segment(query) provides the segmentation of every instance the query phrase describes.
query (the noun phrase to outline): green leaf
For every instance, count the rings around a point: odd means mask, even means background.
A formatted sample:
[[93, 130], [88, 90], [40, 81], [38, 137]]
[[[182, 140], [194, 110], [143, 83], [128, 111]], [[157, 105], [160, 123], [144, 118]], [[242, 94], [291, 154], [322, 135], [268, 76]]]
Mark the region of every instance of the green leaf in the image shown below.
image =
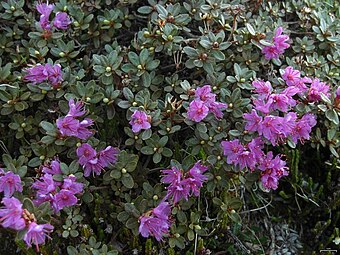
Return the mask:
[[29, 211], [30, 213], [34, 213], [35, 209], [33, 202], [28, 198], [24, 198], [23, 203], [23, 207]]
[[45, 131], [50, 132], [55, 132], [56, 130], [56, 128], [53, 124], [46, 121], [42, 121], [41, 123], [40, 121], [40, 125]]
[[255, 35], [256, 34], [255, 30], [251, 24], [247, 23], [246, 26], [248, 30], [251, 35]]
[[153, 9], [152, 8], [151, 6], [143, 6], [139, 8], [138, 9], [137, 11], [142, 14], [147, 14], [151, 13]]
[[149, 57], [149, 50], [144, 48], [140, 53], [139, 57], [140, 61], [141, 66], [142, 65], [145, 65], [147, 61], [147, 60]]
[[140, 151], [144, 154], [146, 155], [150, 155], [154, 154], [154, 148], [153, 148], [149, 146], [146, 146], [142, 147]]
[[156, 165], [157, 164], [161, 161], [162, 157], [161, 154], [157, 153], [156, 152], [153, 156], [153, 161]]
[[121, 211], [123, 212], [120, 212], [117, 216], [118, 221], [123, 222], [125, 222], [129, 219], [130, 215], [130, 214], [125, 211]]
[[86, 203], [88, 204], [92, 202], [94, 198], [92, 194], [89, 192], [85, 192], [82, 197], [82, 200]]
[[134, 204], [130, 203], [125, 203], [124, 206], [125, 211], [131, 214], [135, 217], [138, 218], [140, 216], [140, 212], [139, 212]]
[[138, 228], [139, 226], [138, 220], [135, 218], [129, 218], [125, 225], [126, 225], [127, 228], [131, 229]]
[[131, 102], [134, 100], [134, 96], [132, 92], [129, 88], [125, 87], [123, 89], [123, 94], [126, 99]]
[[70, 231], [70, 235], [73, 237], [77, 237], [79, 234], [79, 232], [78, 231], [73, 229], [73, 230]]
[[336, 113], [335, 109], [328, 109], [325, 113], [326, 117], [335, 124], [338, 125], [339, 123], [339, 118], [337, 112]]
[[36, 167], [40, 165], [41, 163], [41, 161], [39, 157], [35, 157], [33, 158], [28, 162], [28, 166], [31, 167]]
[[152, 135], [152, 130], [150, 129], [148, 129], [142, 132], [142, 137], [141, 135], [142, 140], [146, 140], [150, 138]]
[[134, 66], [138, 66], [140, 63], [139, 56], [134, 52], [129, 52], [128, 55], [129, 59]]
[[134, 181], [131, 175], [127, 173], [125, 174], [123, 174], [123, 176], [121, 180], [123, 185], [127, 188], [130, 189], [132, 189], [134, 185]]
[[170, 157], [174, 154], [173, 153], [170, 149], [165, 147], [164, 149], [163, 147], [162, 155], [166, 157]]

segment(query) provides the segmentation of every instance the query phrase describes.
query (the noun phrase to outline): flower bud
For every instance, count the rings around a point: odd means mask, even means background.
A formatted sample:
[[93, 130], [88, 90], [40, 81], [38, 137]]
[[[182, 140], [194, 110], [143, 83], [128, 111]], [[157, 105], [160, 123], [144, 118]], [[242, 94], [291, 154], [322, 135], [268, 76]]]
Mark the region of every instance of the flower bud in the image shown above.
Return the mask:
[[60, 52], [59, 55], [59, 56], [63, 58], [64, 56], [65, 58], [65, 53], [64, 52]]
[[109, 99], [108, 98], [104, 98], [103, 101], [106, 105], [109, 101]]
[[194, 228], [197, 230], [201, 230], [201, 226], [197, 225], [194, 225]]
[[26, 123], [22, 123], [21, 126], [23, 128], [25, 128], [27, 126]]
[[109, 67], [106, 67], [105, 71], [107, 72], [111, 72], [112, 68], [111, 70], [111, 67], [107, 66]]
[[124, 168], [121, 169], [122, 174], [126, 174], [127, 172], [128, 171]]
[[38, 158], [42, 161], [46, 158], [44, 157], [46, 156], [42, 155]]

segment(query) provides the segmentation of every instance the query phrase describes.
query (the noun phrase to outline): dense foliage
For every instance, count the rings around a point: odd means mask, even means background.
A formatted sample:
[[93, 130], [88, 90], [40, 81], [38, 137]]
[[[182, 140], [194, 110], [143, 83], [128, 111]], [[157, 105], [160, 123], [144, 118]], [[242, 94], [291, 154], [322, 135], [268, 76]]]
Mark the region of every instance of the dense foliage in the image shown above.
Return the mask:
[[30, 254], [224, 254], [318, 254], [320, 249], [339, 249], [340, 239], [339, 223], [340, 113], [340, 10], [338, 0], [292, 0], [288, 1], [236, 0], [150, 0], [146, 1], [128, 0], [58, 0], [49, 2], [14, 0], [4, 0], [0, 6], [0, 163], [0, 224], [0, 242], [3, 252]]

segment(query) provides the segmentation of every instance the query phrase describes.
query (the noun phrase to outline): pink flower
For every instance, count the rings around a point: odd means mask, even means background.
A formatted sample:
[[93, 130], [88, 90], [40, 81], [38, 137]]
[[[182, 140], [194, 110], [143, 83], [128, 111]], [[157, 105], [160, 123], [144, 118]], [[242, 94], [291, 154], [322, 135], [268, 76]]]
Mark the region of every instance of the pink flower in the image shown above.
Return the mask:
[[212, 93], [211, 92], [211, 86], [209, 85], [205, 85], [202, 87], [198, 87], [195, 91], [195, 99], [202, 102], [207, 103], [215, 102], [215, 99], [216, 95]]
[[268, 188], [269, 189], [277, 189], [278, 185], [278, 181], [281, 177], [289, 175], [288, 174], [288, 169], [286, 166], [286, 162], [282, 160], [281, 160], [279, 156], [276, 156], [273, 160], [273, 157], [272, 152], [269, 152], [266, 157], [261, 163], [259, 167], [263, 172], [261, 174], [261, 181], [264, 187]]
[[62, 117], [57, 119], [56, 123], [58, 128], [60, 132], [63, 136], [77, 136], [80, 123], [79, 125], [79, 120], [72, 118], [74, 117], [68, 116], [66, 117]]
[[58, 212], [67, 206], [71, 206], [77, 204], [77, 198], [72, 191], [64, 189], [61, 189], [54, 197], [54, 203], [55, 211]]
[[74, 136], [82, 140], [85, 140], [92, 136], [94, 133], [94, 131], [93, 130], [89, 130], [88, 127], [92, 126], [94, 122], [92, 119], [86, 118], [79, 123], [79, 128], [77, 130], [77, 134], [75, 135]]
[[40, 180], [34, 180], [36, 181], [32, 184], [32, 188], [39, 190], [37, 192], [38, 195], [43, 194], [41, 195], [46, 195], [55, 191], [58, 184], [54, 181], [53, 176], [49, 174], [45, 174], [44, 176], [40, 177]]
[[210, 112], [212, 112], [214, 114], [215, 118], [220, 119], [224, 118], [223, 117], [223, 113], [221, 109], [224, 109], [228, 107], [227, 104], [219, 102], [212, 102], [206, 105], [208, 106]]
[[79, 101], [75, 102], [73, 98], [71, 98], [68, 103], [69, 107], [69, 111], [67, 115], [65, 117], [70, 116], [74, 118], [80, 117], [84, 115], [85, 114], [84, 103], [85, 102]]
[[335, 96], [336, 94], [336, 99], [340, 99], [340, 85], [336, 90]]
[[269, 46], [264, 46], [262, 50], [262, 53], [265, 54], [265, 58], [268, 60], [273, 59], [278, 59], [280, 54], [283, 54], [285, 49], [289, 48], [291, 46], [286, 42], [289, 40], [289, 36], [285, 35], [282, 35], [283, 29], [282, 27], [278, 27], [275, 34], [273, 38], [273, 45]]
[[61, 68], [62, 67], [58, 64], [52, 66], [52, 65], [48, 63], [46, 64], [45, 65], [45, 69], [44, 71], [47, 76], [48, 80], [52, 85], [53, 87], [57, 88], [63, 80], [62, 75]]
[[198, 122], [202, 121], [208, 114], [209, 112], [209, 108], [203, 103], [204, 102], [199, 100], [195, 100], [190, 103], [188, 111], [188, 118], [193, 121]]
[[172, 197], [174, 205], [175, 204], [177, 203], [183, 198], [187, 201], [190, 194], [191, 187], [188, 185], [188, 181], [189, 180], [185, 179], [183, 180], [182, 180], [178, 183], [175, 184], [171, 184], [167, 189], [167, 197]]
[[208, 167], [201, 164], [199, 160], [189, 171], [188, 174], [188, 178], [184, 180], [190, 187], [192, 195], [199, 196], [200, 189], [203, 185], [203, 181], [204, 182], [208, 180], [208, 177], [202, 174], [208, 170]]
[[42, 28], [42, 29], [46, 30], [50, 30], [51, 28], [49, 20], [49, 17], [54, 7], [54, 4], [48, 4], [48, 1], [47, 4], [43, 3], [41, 3], [36, 6], [37, 10], [41, 15], [40, 17], [40, 21], [39, 22]]
[[274, 43], [279, 50], [281, 55], [283, 52], [284, 54], [284, 50], [290, 47], [289, 43], [286, 42], [289, 40], [289, 36], [287, 35], [282, 35], [283, 29], [282, 27], [278, 27], [276, 31], [275, 35], [273, 39]]
[[268, 60], [274, 59], [278, 59], [280, 54], [280, 52], [278, 48], [274, 45], [272, 46], [267, 46], [263, 47], [262, 52], [264, 55], [265, 53], [265, 58]]
[[82, 192], [83, 190], [83, 184], [77, 182], [77, 178], [73, 175], [67, 176], [69, 177], [64, 178], [63, 183], [61, 188], [65, 190], [69, 190], [70, 191], [74, 194], [77, 194]]
[[80, 165], [85, 165], [88, 161], [93, 159], [95, 158], [97, 154], [96, 150], [92, 148], [92, 146], [86, 143], [83, 144], [77, 148], [76, 152], [78, 157], [78, 161]]
[[293, 67], [289, 66], [285, 68], [285, 70], [282, 76], [282, 77], [286, 82], [287, 86], [296, 86], [297, 83], [300, 82], [300, 72], [298, 70], [294, 70]]
[[278, 178], [275, 174], [275, 172], [270, 169], [269, 169], [261, 173], [261, 180], [262, 184], [265, 188], [270, 189], [276, 190], [278, 187]]
[[281, 132], [281, 121], [282, 121], [281, 117], [269, 115], [270, 116], [265, 116], [263, 122], [262, 122], [258, 132], [266, 138], [271, 142], [273, 146], [277, 144], [277, 142], [279, 135]]
[[293, 130], [294, 130], [296, 125], [297, 115], [295, 112], [289, 112], [289, 113], [285, 115], [283, 119], [282, 124], [281, 132], [285, 138], [292, 134]]
[[53, 25], [57, 28], [63, 30], [67, 30], [69, 25], [71, 24], [71, 21], [67, 13], [63, 12], [57, 12], [57, 13], [54, 20]]
[[9, 198], [4, 198], [3, 197], [2, 202], [5, 206], [4, 208], [0, 208], [0, 222], [2, 222], [2, 226], [5, 228], [11, 228], [15, 230], [21, 230], [25, 228], [25, 221], [22, 217], [23, 210], [22, 209], [22, 203], [17, 199], [13, 197]]
[[57, 174], [61, 174], [62, 173], [61, 171], [60, 164], [59, 160], [55, 159], [57, 160], [52, 160], [50, 164], [51, 165], [44, 165], [42, 168], [42, 172], [45, 173], [53, 175]]
[[43, 82], [47, 80], [51, 83], [53, 87], [58, 87], [63, 80], [62, 75], [61, 68], [62, 67], [58, 64], [52, 66], [52, 65], [48, 63], [44, 65], [39, 64], [31, 68], [26, 69], [27, 74], [25, 75], [24, 79], [33, 83], [34, 84]]
[[296, 143], [299, 139], [303, 144], [304, 140], [309, 140], [310, 136], [311, 135], [309, 135], [312, 129], [316, 124], [317, 123], [315, 117], [316, 119], [315, 115], [311, 114], [305, 114], [301, 119], [297, 121], [291, 133], [291, 136], [292, 140]]
[[227, 163], [230, 164], [234, 164], [238, 162], [239, 157], [244, 150], [244, 146], [241, 144], [240, 143], [238, 139], [236, 139], [232, 141], [222, 141], [221, 143], [224, 153], [224, 154], [227, 158]]
[[140, 222], [139, 231], [143, 237], [149, 237], [150, 235], [155, 237], [157, 241], [163, 240], [162, 239], [164, 234], [168, 234], [170, 226], [169, 216], [171, 212], [169, 204], [167, 202], [163, 202], [155, 208], [150, 212], [140, 217]]
[[152, 210], [153, 215], [161, 219], [168, 220], [169, 218], [170, 213], [171, 215], [171, 210], [170, 206], [168, 202], [162, 201], [157, 207]]
[[44, 82], [47, 78], [47, 74], [45, 72], [45, 66], [40, 64], [39, 64], [35, 66], [34, 67], [25, 69], [25, 70], [27, 73], [24, 77], [25, 80], [32, 82], [33, 86], [35, 84]]
[[161, 182], [171, 184], [175, 184], [180, 182], [183, 176], [183, 175], [182, 171], [177, 168], [173, 166], [171, 169], [163, 170], [161, 170], [163, 177], [161, 178]]
[[22, 192], [23, 188], [21, 184], [21, 180], [19, 175], [12, 173], [14, 172], [9, 171], [7, 172], [6, 172], [4, 176], [0, 176], [0, 192], [4, 192], [4, 196], [7, 197], [11, 197], [15, 191], [17, 191]]
[[320, 94], [322, 93], [326, 96], [329, 97], [330, 95], [329, 90], [329, 86], [325, 83], [320, 81], [319, 79], [315, 78], [312, 82], [310, 88], [308, 92], [308, 100], [311, 102], [315, 102], [321, 100], [321, 98]]
[[45, 239], [46, 237], [51, 238], [47, 235], [52, 232], [54, 228], [52, 225], [48, 224], [38, 224], [34, 221], [30, 223], [28, 227], [28, 230], [23, 239], [26, 243], [28, 247], [31, 247], [33, 243], [34, 245], [35, 243], [37, 251], [39, 251], [39, 244], [43, 244], [45, 243]]
[[272, 87], [269, 81], [265, 82], [262, 80], [256, 80], [252, 82], [252, 84], [255, 88], [254, 92], [259, 94], [259, 98], [262, 99], [267, 99], [271, 93], [272, 91]]
[[[277, 110], [277, 109], [283, 112], [287, 112], [288, 111], [289, 103], [290, 102], [288, 97], [284, 94], [282, 93], [278, 93], [280, 94], [271, 94], [269, 98], [271, 104], [269, 109], [272, 110]], [[295, 101], [294, 102], [295, 104]]]
[[151, 128], [151, 124], [149, 123], [148, 116], [145, 112], [138, 110], [136, 110], [132, 115], [129, 124], [132, 125], [132, 130], [134, 133], [138, 133], [139, 131], [143, 129], [146, 130]]
[[251, 142], [249, 142], [247, 146], [251, 153], [254, 159], [257, 163], [263, 158], [264, 154], [264, 152], [262, 150], [264, 146], [264, 143], [261, 137], [256, 137], [258, 138], [254, 138]]
[[118, 158], [119, 150], [118, 148], [114, 148], [110, 146], [108, 146], [103, 150], [98, 153], [99, 159], [103, 167], [107, 167], [110, 164], [115, 164]]
[[252, 109], [251, 113], [247, 113], [243, 114], [244, 119], [246, 120], [246, 124], [245, 129], [248, 131], [256, 132], [260, 126], [261, 123], [263, 118], [257, 114], [256, 110], [254, 109]]
[[86, 177], [90, 176], [91, 172], [93, 174], [100, 175], [101, 171], [103, 170], [103, 166], [101, 164], [100, 160], [96, 157], [87, 162], [83, 165], [84, 171], [84, 176]]

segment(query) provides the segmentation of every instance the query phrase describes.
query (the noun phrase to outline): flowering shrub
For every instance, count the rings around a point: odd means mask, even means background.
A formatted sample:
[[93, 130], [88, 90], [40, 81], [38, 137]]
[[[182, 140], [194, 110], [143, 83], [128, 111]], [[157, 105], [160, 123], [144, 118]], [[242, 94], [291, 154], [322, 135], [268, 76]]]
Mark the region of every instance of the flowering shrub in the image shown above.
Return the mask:
[[337, 207], [340, 199], [336, 181], [339, 177], [339, 162], [340, 68], [339, 5], [337, 1], [228, 1], [224, 0], [148, 1], [74, 0], [38, 1], [8, 0], [0, 4], [1, 35], [0, 40], [0, 149], [2, 157], [0, 167], [0, 243], [5, 251], [20, 251], [27, 254], [218, 254], [297, 254], [303, 251], [308, 254], [323, 248], [337, 248], [340, 238]]

